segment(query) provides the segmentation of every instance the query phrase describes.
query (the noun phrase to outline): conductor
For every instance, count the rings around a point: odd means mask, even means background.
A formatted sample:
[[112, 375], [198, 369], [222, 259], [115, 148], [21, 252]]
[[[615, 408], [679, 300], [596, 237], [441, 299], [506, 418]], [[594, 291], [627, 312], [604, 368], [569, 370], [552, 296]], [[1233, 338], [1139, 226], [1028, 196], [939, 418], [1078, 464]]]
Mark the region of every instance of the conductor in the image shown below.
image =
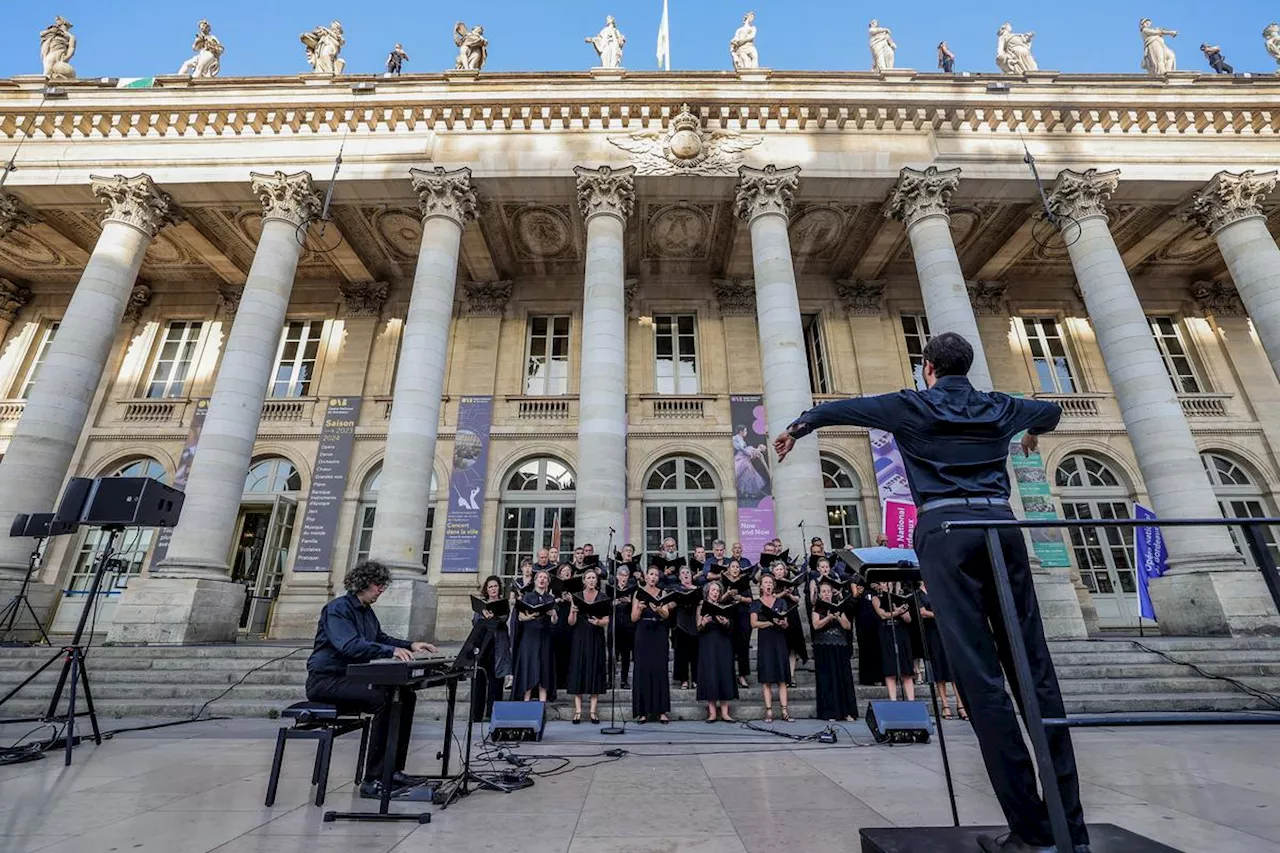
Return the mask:
[[[312, 653], [307, 662], [306, 694], [309, 701], [330, 703], [345, 711], [361, 711], [375, 714], [369, 741], [364, 780], [360, 788], [362, 798], [379, 798], [382, 792], [382, 778], [388, 734], [390, 710], [385, 693], [364, 682], [346, 676], [346, 665], [390, 657], [405, 661], [412, 660], [414, 652], [436, 653], [437, 648], [428, 643], [403, 640], [384, 634], [372, 607], [391, 581], [389, 569], [379, 562], [366, 560], [353, 567], [344, 578], [346, 594], [327, 603], [320, 614]], [[404, 698], [398, 754], [391, 759], [395, 762], [393, 784], [398, 787], [416, 784], [418, 780], [403, 774], [413, 721], [414, 697], [409, 692]]]
[[[943, 531], [944, 522], [964, 520], [1013, 520], [1007, 466], [1010, 440], [1025, 429], [1021, 445], [1027, 455], [1038, 447], [1037, 436], [1056, 428], [1062, 414], [1058, 404], [975, 390], [966, 377], [974, 358], [973, 348], [962, 336], [948, 331], [932, 339], [923, 350], [923, 374], [928, 388], [826, 403], [807, 411], [775, 438], [774, 447], [781, 462], [797, 440], [824, 426], [851, 425], [878, 428], [895, 434], [919, 512], [914, 542], [938, 624], [964, 703], [968, 707], [989, 777], [1011, 832], [999, 838], [979, 836], [981, 850], [1005, 853], [1050, 853], [1055, 850], [1046, 806], [1038, 791], [1034, 768], [1001, 674], [1001, 664], [1011, 683], [1015, 676], [996, 596], [992, 568], [982, 530]], [[1065, 717], [1058, 681], [1047, 647], [1022, 531], [1002, 528], [999, 536], [1042, 716]], [[1089, 853], [1089, 843], [1080, 800], [1076, 765], [1069, 731], [1058, 727], [1048, 731], [1049, 745], [1076, 853]]]

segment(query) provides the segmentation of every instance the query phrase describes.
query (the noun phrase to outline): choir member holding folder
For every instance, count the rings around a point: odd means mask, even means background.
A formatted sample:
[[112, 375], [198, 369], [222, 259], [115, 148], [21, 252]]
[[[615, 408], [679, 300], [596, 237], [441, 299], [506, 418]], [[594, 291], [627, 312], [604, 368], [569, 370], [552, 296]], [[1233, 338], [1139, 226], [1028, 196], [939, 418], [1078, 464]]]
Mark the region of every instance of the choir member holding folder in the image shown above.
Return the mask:
[[575, 725], [581, 722], [583, 696], [589, 696], [589, 720], [594, 724], [600, 723], [597, 711], [599, 693], [604, 692], [606, 679], [606, 634], [613, 602], [600, 589], [598, 572], [589, 568], [582, 576], [583, 591], [572, 596], [568, 618], [572, 633], [567, 689], [574, 697], [575, 712], [572, 720]]
[[948, 688], [955, 694], [958, 714], [962, 720], [968, 720], [968, 714], [955, 682], [936, 622], [935, 613], [924, 581], [916, 593], [918, 612], [921, 618], [920, 626], [923, 632], [925, 645], [928, 653], [928, 664], [941, 701], [941, 713], [943, 719], [951, 719], [952, 715], [948, 697]]
[[615, 622], [612, 633], [615, 645], [613, 652], [619, 664], [620, 688], [629, 690], [632, 657], [635, 637], [635, 626], [631, 618], [631, 609], [633, 596], [638, 584], [639, 575], [631, 544], [622, 549], [617, 565], [613, 593], [615, 603], [614, 608], [614, 616]]
[[674, 648], [673, 681], [680, 682], [681, 689], [689, 689], [697, 677], [698, 653], [699, 644], [697, 620], [697, 609], [702, 599], [702, 590], [694, 585], [692, 570], [686, 565], [679, 569], [679, 585], [672, 590], [675, 622], [672, 632], [672, 641]]
[[751, 604], [751, 626], [758, 631], [757, 642], [757, 665], [758, 679], [763, 688], [765, 708], [765, 722], [773, 722], [773, 688], [778, 688], [782, 720], [790, 722], [787, 685], [791, 677], [786, 639], [785, 634], [789, 609], [786, 601], [776, 595], [776, 581], [772, 574], [765, 573], [760, 580], [760, 598]]
[[572, 628], [568, 622], [568, 618], [572, 594], [582, 591], [581, 578], [576, 576], [572, 565], [567, 563], [560, 566], [556, 576], [551, 581], [550, 590], [557, 600], [556, 606], [557, 620], [552, 629], [552, 640], [556, 671], [556, 684], [559, 689], [567, 684]]
[[491, 715], [493, 703], [501, 694], [504, 681], [512, 672], [512, 658], [508, 622], [511, 611], [510, 600], [502, 595], [502, 581], [495, 576], [488, 576], [482, 585], [478, 594], [471, 597], [473, 630], [478, 630], [477, 648], [484, 650], [476, 664], [481, 675], [472, 686], [472, 719], [478, 722]]
[[724, 572], [722, 582], [724, 589], [722, 599], [725, 603], [734, 605], [735, 617], [732, 633], [734, 655], [737, 665], [737, 685], [745, 689], [748, 685], [745, 677], [751, 674], [750, 659], [750, 641], [752, 630], [750, 606], [752, 601], [751, 584], [750, 578], [743, 570], [738, 559], [732, 559]]
[[794, 687], [794, 676], [800, 662], [808, 663], [809, 659], [806, 646], [803, 624], [799, 607], [801, 598], [796, 588], [804, 582], [799, 577], [788, 577], [788, 563], [776, 559], [770, 569], [775, 580], [776, 594], [785, 601], [787, 612], [787, 624], [785, 630], [785, 635], [789, 656], [789, 669], [791, 676], [788, 680], [788, 686]]
[[881, 657], [885, 683], [888, 689], [890, 701], [897, 701], [897, 683], [902, 682], [904, 699], [914, 701], [914, 671], [911, 646], [906, 627], [911, 623], [910, 602], [906, 598], [890, 590], [895, 585], [886, 585], [885, 590], [872, 600], [875, 612], [881, 621], [880, 628]]
[[517, 601], [518, 624], [522, 626], [521, 637], [516, 657], [514, 696], [529, 702], [535, 690], [539, 701], [554, 699], [556, 689], [555, 664], [551, 632], [557, 619], [556, 600], [550, 591], [550, 575], [546, 569], [535, 572], [533, 589]]
[[704, 601], [699, 605], [696, 615], [696, 625], [699, 632], [699, 645], [696, 668], [697, 699], [706, 703], [709, 723], [717, 721], [717, 709], [720, 720], [734, 722], [730, 712], [729, 702], [738, 698], [738, 691], [734, 673], [733, 633], [737, 617], [735, 604], [722, 602], [724, 586], [720, 581], [710, 581], [704, 589]]
[[811, 618], [816, 678], [817, 718], [831, 721], [856, 719], [857, 704], [848, 643], [848, 633], [851, 627], [850, 612], [858, 605], [855, 597], [837, 602], [835, 595], [838, 583], [832, 578], [824, 578], [819, 584]]
[[632, 619], [636, 626], [635, 649], [635, 669], [632, 687], [632, 713], [639, 723], [645, 723], [655, 714], [663, 724], [669, 722], [670, 702], [670, 685], [667, 667], [669, 652], [668, 620], [672, 609], [669, 597], [660, 587], [661, 571], [655, 564], [647, 569], [645, 586], [635, 592], [632, 607]]

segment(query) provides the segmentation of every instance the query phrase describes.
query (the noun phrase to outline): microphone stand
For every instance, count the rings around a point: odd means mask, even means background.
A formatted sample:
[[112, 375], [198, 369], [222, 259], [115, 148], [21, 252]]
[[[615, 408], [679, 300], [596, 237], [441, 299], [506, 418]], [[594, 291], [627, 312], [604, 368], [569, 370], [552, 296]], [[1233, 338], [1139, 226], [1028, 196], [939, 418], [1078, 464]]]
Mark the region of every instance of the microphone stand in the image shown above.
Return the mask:
[[[610, 674], [610, 725], [599, 730], [602, 735], [625, 735], [625, 720], [620, 728], [617, 724], [616, 717], [616, 698], [618, 681], [622, 672], [614, 673], [614, 664], [617, 657], [616, 637], [618, 617], [616, 573], [612, 580], [615, 589], [614, 604], [610, 618], [609, 628], [610, 640], [609, 644], [610, 648], [609, 670]], [[608, 542], [605, 555], [613, 555], [612, 543], [615, 533], [614, 529], [610, 526]], [[617, 561], [614, 561], [614, 571], [616, 572]]]

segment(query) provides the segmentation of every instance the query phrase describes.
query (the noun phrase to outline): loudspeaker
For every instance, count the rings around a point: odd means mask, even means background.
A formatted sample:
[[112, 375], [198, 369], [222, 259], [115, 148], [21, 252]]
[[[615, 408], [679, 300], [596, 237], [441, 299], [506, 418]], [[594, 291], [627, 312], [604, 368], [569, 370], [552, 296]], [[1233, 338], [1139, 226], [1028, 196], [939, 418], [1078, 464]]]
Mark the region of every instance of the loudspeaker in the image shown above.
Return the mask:
[[934, 730], [926, 707], [920, 703], [912, 702], [870, 701], [866, 711], [866, 722], [877, 743], [928, 743]]
[[498, 701], [493, 704], [490, 726], [490, 740], [497, 742], [506, 741], [542, 741], [547, 706], [544, 702], [538, 701], [518, 702]]

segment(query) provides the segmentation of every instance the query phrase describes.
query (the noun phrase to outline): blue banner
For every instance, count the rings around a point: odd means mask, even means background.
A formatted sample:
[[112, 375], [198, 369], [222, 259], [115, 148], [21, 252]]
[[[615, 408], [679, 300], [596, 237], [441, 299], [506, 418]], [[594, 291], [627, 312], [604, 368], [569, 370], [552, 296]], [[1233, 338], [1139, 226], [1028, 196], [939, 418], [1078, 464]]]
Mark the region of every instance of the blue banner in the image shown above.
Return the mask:
[[441, 569], [443, 573], [477, 573], [480, 556], [482, 523], [486, 489], [486, 477], [493, 404], [492, 396], [465, 396], [460, 399], [450, 482], [449, 508], [446, 522]]
[[[1156, 615], [1150, 599], [1148, 587], [1150, 580], [1163, 576], [1168, 570], [1168, 553], [1159, 527], [1135, 527], [1135, 561], [1138, 578], [1138, 591], [1140, 614], [1143, 618], [1155, 620]], [[1153, 511], [1139, 504], [1134, 504], [1133, 517], [1138, 520], [1151, 520], [1157, 517]]]

